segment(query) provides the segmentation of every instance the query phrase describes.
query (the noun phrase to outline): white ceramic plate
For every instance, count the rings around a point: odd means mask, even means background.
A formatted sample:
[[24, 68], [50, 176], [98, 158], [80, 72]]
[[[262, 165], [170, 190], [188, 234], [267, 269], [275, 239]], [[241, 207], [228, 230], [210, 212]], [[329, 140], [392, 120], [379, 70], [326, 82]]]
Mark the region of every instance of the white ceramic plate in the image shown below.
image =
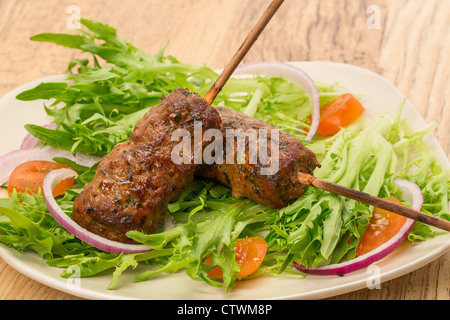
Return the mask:
[[[50, 287], [84, 298], [95, 299], [183, 299], [187, 300], [200, 299], [210, 300], [217, 299], [321, 299], [361, 289], [374, 284], [373, 277], [378, 275], [382, 283], [413, 271], [433, 261], [450, 249], [450, 233], [415, 245], [403, 244], [388, 257], [376, 263], [377, 268], [365, 269], [341, 277], [331, 276], [309, 276], [304, 279], [265, 277], [239, 282], [236, 288], [227, 293], [223, 289], [213, 288], [200, 281], [194, 281], [182, 272], [175, 274], [159, 276], [149, 281], [138, 283], [133, 281], [134, 276], [143, 271], [142, 267], [128, 271], [120, 277], [115, 290], [106, 290], [107, 286], [111, 280], [111, 273], [105, 273], [97, 277], [78, 279], [64, 279], [60, 277], [61, 269], [50, 267], [35, 253], [27, 252], [22, 254], [0, 245], [0, 256], [9, 264], [23, 274]], [[331, 83], [338, 83], [352, 92], [365, 95], [364, 102], [369, 117], [384, 111], [394, 116], [399, 105], [405, 98], [392, 84], [373, 72], [350, 65], [326, 62], [298, 62], [294, 64], [306, 71], [313, 79]], [[43, 108], [43, 102], [22, 102], [15, 99], [17, 94], [42, 82], [59, 81], [63, 76], [54, 76], [32, 82], [19, 87], [0, 99], [0, 128], [7, 133], [0, 146], [0, 154], [4, 154], [19, 147], [26, 132], [22, 125], [29, 123], [42, 125], [49, 122]], [[425, 121], [413, 106], [407, 101], [403, 113], [412, 128], [419, 129], [425, 125]], [[427, 134], [426, 141], [436, 155], [443, 168], [450, 168], [449, 162], [437, 139], [431, 134]]]

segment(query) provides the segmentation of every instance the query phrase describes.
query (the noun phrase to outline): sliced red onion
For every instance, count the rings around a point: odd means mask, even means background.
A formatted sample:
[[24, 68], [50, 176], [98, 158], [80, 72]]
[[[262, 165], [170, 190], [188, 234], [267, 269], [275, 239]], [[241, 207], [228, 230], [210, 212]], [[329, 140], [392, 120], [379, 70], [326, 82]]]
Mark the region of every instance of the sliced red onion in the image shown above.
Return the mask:
[[0, 158], [0, 186], [7, 182], [12, 171], [20, 164], [29, 161], [41, 160], [44, 161], [52, 161], [53, 158], [58, 157], [63, 157], [75, 162], [76, 163], [83, 166], [90, 167], [100, 160], [100, 158], [96, 156], [88, 155], [82, 153], [78, 153], [74, 156], [71, 152], [56, 149], [49, 146], [42, 147], [44, 148], [23, 149], [12, 151], [1, 157]]
[[103, 251], [116, 254], [126, 254], [146, 252], [152, 249], [148, 246], [139, 244], [135, 245], [131, 244], [127, 244], [110, 240], [93, 233], [83, 228], [68, 216], [58, 205], [52, 194], [53, 188], [62, 180], [69, 178], [76, 178], [77, 176], [76, 172], [70, 169], [58, 169], [52, 171], [46, 175], [43, 184], [43, 191], [46, 204], [49, 211], [56, 221], [69, 232], [81, 240]]
[[[295, 268], [300, 271], [306, 273], [320, 275], [337, 275], [341, 276], [348, 273], [364, 268], [385, 257], [393, 251], [405, 240], [415, 224], [414, 220], [408, 218], [403, 226], [396, 235], [384, 244], [373, 250], [352, 260], [341, 263], [326, 266], [317, 268], [308, 268], [294, 262]], [[421, 210], [423, 203], [423, 197], [420, 188], [413, 182], [403, 179], [396, 178], [393, 183], [400, 189], [409, 193], [412, 199], [411, 202], [411, 207], [417, 210]]]
[[290, 64], [279, 62], [257, 62], [243, 65], [237, 68], [234, 73], [235, 75], [252, 74], [263, 76], [279, 77], [291, 82], [306, 92], [312, 105], [312, 120], [310, 129], [306, 137], [306, 140], [312, 140], [317, 130], [320, 120], [320, 98], [318, 90], [312, 79], [302, 70]]
[[[20, 149], [32, 149], [38, 147], [41, 141], [40, 140], [29, 133], [25, 136], [25, 137], [21, 144]], [[56, 129], [57, 125], [53, 123], [54, 124], [50, 124], [44, 125], [42, 126], [49, 129]]]
[[406, 192], [406, 196], [404, 193], [404, 198], [409, 197], [411, 198], [409, 199], [404, 199], [410, 202], [412, 208], [417, 210], [421, 210], [423, 203], [423, 198], [420, 187], [416, 184], [408, 180], [399, 178], [394, 179], [394, 185], [395, 185], [401, 190], [405, 192]]

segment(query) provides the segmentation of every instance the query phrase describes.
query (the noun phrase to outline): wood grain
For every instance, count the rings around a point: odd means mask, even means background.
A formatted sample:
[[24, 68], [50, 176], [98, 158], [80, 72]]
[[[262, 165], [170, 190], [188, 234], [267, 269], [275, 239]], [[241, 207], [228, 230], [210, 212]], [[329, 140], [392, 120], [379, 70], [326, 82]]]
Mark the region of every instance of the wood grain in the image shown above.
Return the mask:
[[[399, 88], [428, 122], [437, 121], [436, 135], [448, 157], [450, 149], [450, 83], [449, 79], [450, 61], [450, 0], [381, 0], [375, 1], [353, 0], [287, 0], [244, 60], [243, 62], [265, 60], [292, 61], [330, 61], [350, 63], [379, 73]], [[147, 52], [156, 53], [170, 40], [167, 52], [184, 62], [197, 65], [205, 64], [213, 68], [223, 68], [267, 7], [271, 0], [96, 0], [1, 0], [0, 8], [0, 97], [21, 84], [46, 76], [64, 72], [70, 59], [81, 55], [71, 50], [44, 43], [34, 43], [28, 40], [32, 35], [42, 32], [69, 32], [66, 22], [69, 16], [66, 11], [69, 5], [78, 5], [84, 17], [113, 25], [122, 37], [133, 40], [134, 44]], [[339, 300], [373, 300], [378, 299], [401, 300], [450, 300], [450, 252], [431, 263], [407, 275], [381, 284], [381, 289], [365, 289], [332, 298]], [[78, 298], [47, 287], [22, 275], [0, 260], [0, 299], [41, 299], [54, 300]], [[366, 23], [369, 16], [366, 8], [375, 3], [380, 9], [381, 29], [369, 29]]]

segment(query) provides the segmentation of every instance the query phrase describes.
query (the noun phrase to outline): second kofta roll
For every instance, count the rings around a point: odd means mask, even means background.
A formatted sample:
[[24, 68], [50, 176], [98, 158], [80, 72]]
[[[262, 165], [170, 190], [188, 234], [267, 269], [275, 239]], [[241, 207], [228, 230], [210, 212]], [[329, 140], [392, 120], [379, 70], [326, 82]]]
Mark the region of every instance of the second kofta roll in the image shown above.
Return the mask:
[[[304, 146], [301, 141], [286, 132], [277, 129], [273, 126], [261, 120], [252, 118], [243, 113], [227, 108], [219, 107], [218, 110], [222, 120], [222, 126], [223, 136], [230, 136], [229, 131], [233, 129], [235, 134], [239, 129], [241, 134], [247, 134], [244, 144], [243, 161], [239, 163], [239, 143], [237, 138], [232, 141], [225, 139], [224, 146], [224, 157], [232, 155], [232, 162], [224, 161], [220, 164], [215, 164], [201, 168], [196, 175], [200, 177], [212, 179], [232, 189], [232, 196], [249, 198], [257, 202], [273, 208], [283, 208], [297, 200], [306, 191], [306, 186], [299, 181], [297, 173], [301, 172], [311, 174], [319, 164], [314, 153]], [[263, 164], [260, 156], [252, 164], [250, 151], [251, 147], [267, 144], [268, 156], [273, 161], [278, 161], [276, 170], [262, 174], [262, 169], [268, 166]], [[259, 132], [261, 129], [267, 133], [267, 137], [262, 138], [259, 134], [255, 140], [247, 133], [251, 130]], [[270, 150], [271, 141], [277, 146], [277, 150]], [[229, 153], [230, 145], [233, 151]]]

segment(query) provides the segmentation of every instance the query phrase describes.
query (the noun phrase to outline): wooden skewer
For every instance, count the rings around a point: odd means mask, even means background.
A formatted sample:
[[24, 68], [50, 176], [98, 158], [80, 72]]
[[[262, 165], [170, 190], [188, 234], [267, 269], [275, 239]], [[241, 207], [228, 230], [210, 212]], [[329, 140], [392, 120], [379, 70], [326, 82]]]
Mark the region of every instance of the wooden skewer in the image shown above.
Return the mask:
[[374, 196], [329, 182], [304, 173], [299, 173], [298, 175], [299, 181], [303, 184], [336, 194], [362, 202], [406, 217], [429, 225], [438, 228], [448, 231], [450, 231], [450, 221], [445, 220], [431, 215], [426, 214], [420, 211], [397, 204]]
[[285, 0], [274, 0], [257, 23], [233, 57], [223, 71], [204, 98], [210, 105], [212, 104], [217, 95], [240, 63], [249, 50], [267, 25], [278, 9]]

